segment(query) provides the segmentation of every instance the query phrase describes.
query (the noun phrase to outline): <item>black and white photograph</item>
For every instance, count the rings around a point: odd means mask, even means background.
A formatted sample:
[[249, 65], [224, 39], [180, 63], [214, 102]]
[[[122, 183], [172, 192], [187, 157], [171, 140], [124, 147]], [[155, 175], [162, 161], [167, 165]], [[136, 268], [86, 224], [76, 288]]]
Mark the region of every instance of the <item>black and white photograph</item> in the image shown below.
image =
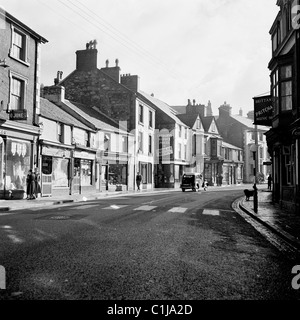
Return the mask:
[[[93, 301], [100, 319], [158, 319], [203, 316], [203, 309], [222, 314], [222, 302], [273, 302], [268, 310], [279, 308], [275, 301], [298, 302], [300, 295], [300, 0], [4, 0], [0, 0], [0, 306], [10, 302], [8, 310], [15, 311], [14, 303], [52, 301]], [[255, 305], [241, 305], [253, 313]]]

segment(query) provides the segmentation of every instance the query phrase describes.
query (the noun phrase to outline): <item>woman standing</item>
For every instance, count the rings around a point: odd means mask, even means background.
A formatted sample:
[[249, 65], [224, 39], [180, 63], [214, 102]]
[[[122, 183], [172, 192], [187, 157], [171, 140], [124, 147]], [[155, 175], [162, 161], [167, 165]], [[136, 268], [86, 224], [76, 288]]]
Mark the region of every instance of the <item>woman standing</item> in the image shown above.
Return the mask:
[[41, 192], [40, 181], [40, 176], [38, 168], [35, 168], [35, 198], [38, 198], [38, 196]]

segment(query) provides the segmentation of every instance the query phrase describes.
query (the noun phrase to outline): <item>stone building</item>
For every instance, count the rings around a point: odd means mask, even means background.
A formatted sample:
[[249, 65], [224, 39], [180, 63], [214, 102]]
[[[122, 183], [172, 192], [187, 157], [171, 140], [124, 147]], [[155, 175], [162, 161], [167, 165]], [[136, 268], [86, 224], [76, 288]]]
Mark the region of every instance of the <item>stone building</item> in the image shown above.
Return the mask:
[[119, 62], [117, 58], [114, 66], [110, 68], [108, 59], [105, 67], [98, 69], [97, 64], [98, 53], [95, 42], [86, 44], [86, 49], [76, 51], [76, 69], [64, 79], [57, 79], [56, 84], [65, 87], [65, 98], [73, 102], [80, 103], [91, 108], [95, 107], [101, 112], [118, 122], [126, 123], [127, 130], [133, 134], [134, 138], [134, 147], [132, 150], [132, 157], [134, 172], [131, 179], [135, 177], [138, 171], [142, 174], [143, 180], [142, 187], [145, 189], [151, 189], [154, 185], [154, 154], [149, 151], [150, 146], [153, 146], [155, 125], [155, 109], [137, 94], [139, 91], [139, 76], [127, 74], [121, 76], [120, 71]]

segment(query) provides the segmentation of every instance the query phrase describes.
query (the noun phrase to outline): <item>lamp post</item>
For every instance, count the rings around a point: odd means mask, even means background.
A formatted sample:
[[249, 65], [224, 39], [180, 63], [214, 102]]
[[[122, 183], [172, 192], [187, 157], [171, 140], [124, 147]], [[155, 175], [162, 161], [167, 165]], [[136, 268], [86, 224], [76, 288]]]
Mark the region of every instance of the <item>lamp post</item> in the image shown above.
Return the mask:
[[254, 163], [254, 187], [253, 185], [254, 193], [253, 197], [254, 207], [254, 212], [257, 213], [258, 205], [257, 185], [258, 161], [258, 136], [257, 125], [255, 125], [255, 131], [254, 129], [255, 136], [255, 140]]

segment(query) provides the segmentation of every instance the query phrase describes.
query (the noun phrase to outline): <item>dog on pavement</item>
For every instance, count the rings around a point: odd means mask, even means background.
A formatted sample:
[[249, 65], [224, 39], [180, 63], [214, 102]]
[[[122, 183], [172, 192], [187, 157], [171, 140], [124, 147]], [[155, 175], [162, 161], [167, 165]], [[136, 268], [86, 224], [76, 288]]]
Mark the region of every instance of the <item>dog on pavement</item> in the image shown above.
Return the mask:
[[245, 189], [244, 192], [244, 193], [246, 197], [246, 201], [249, 201], [250, 196], [251, 197], [253, 197], [254, 193], [254, 190]]

